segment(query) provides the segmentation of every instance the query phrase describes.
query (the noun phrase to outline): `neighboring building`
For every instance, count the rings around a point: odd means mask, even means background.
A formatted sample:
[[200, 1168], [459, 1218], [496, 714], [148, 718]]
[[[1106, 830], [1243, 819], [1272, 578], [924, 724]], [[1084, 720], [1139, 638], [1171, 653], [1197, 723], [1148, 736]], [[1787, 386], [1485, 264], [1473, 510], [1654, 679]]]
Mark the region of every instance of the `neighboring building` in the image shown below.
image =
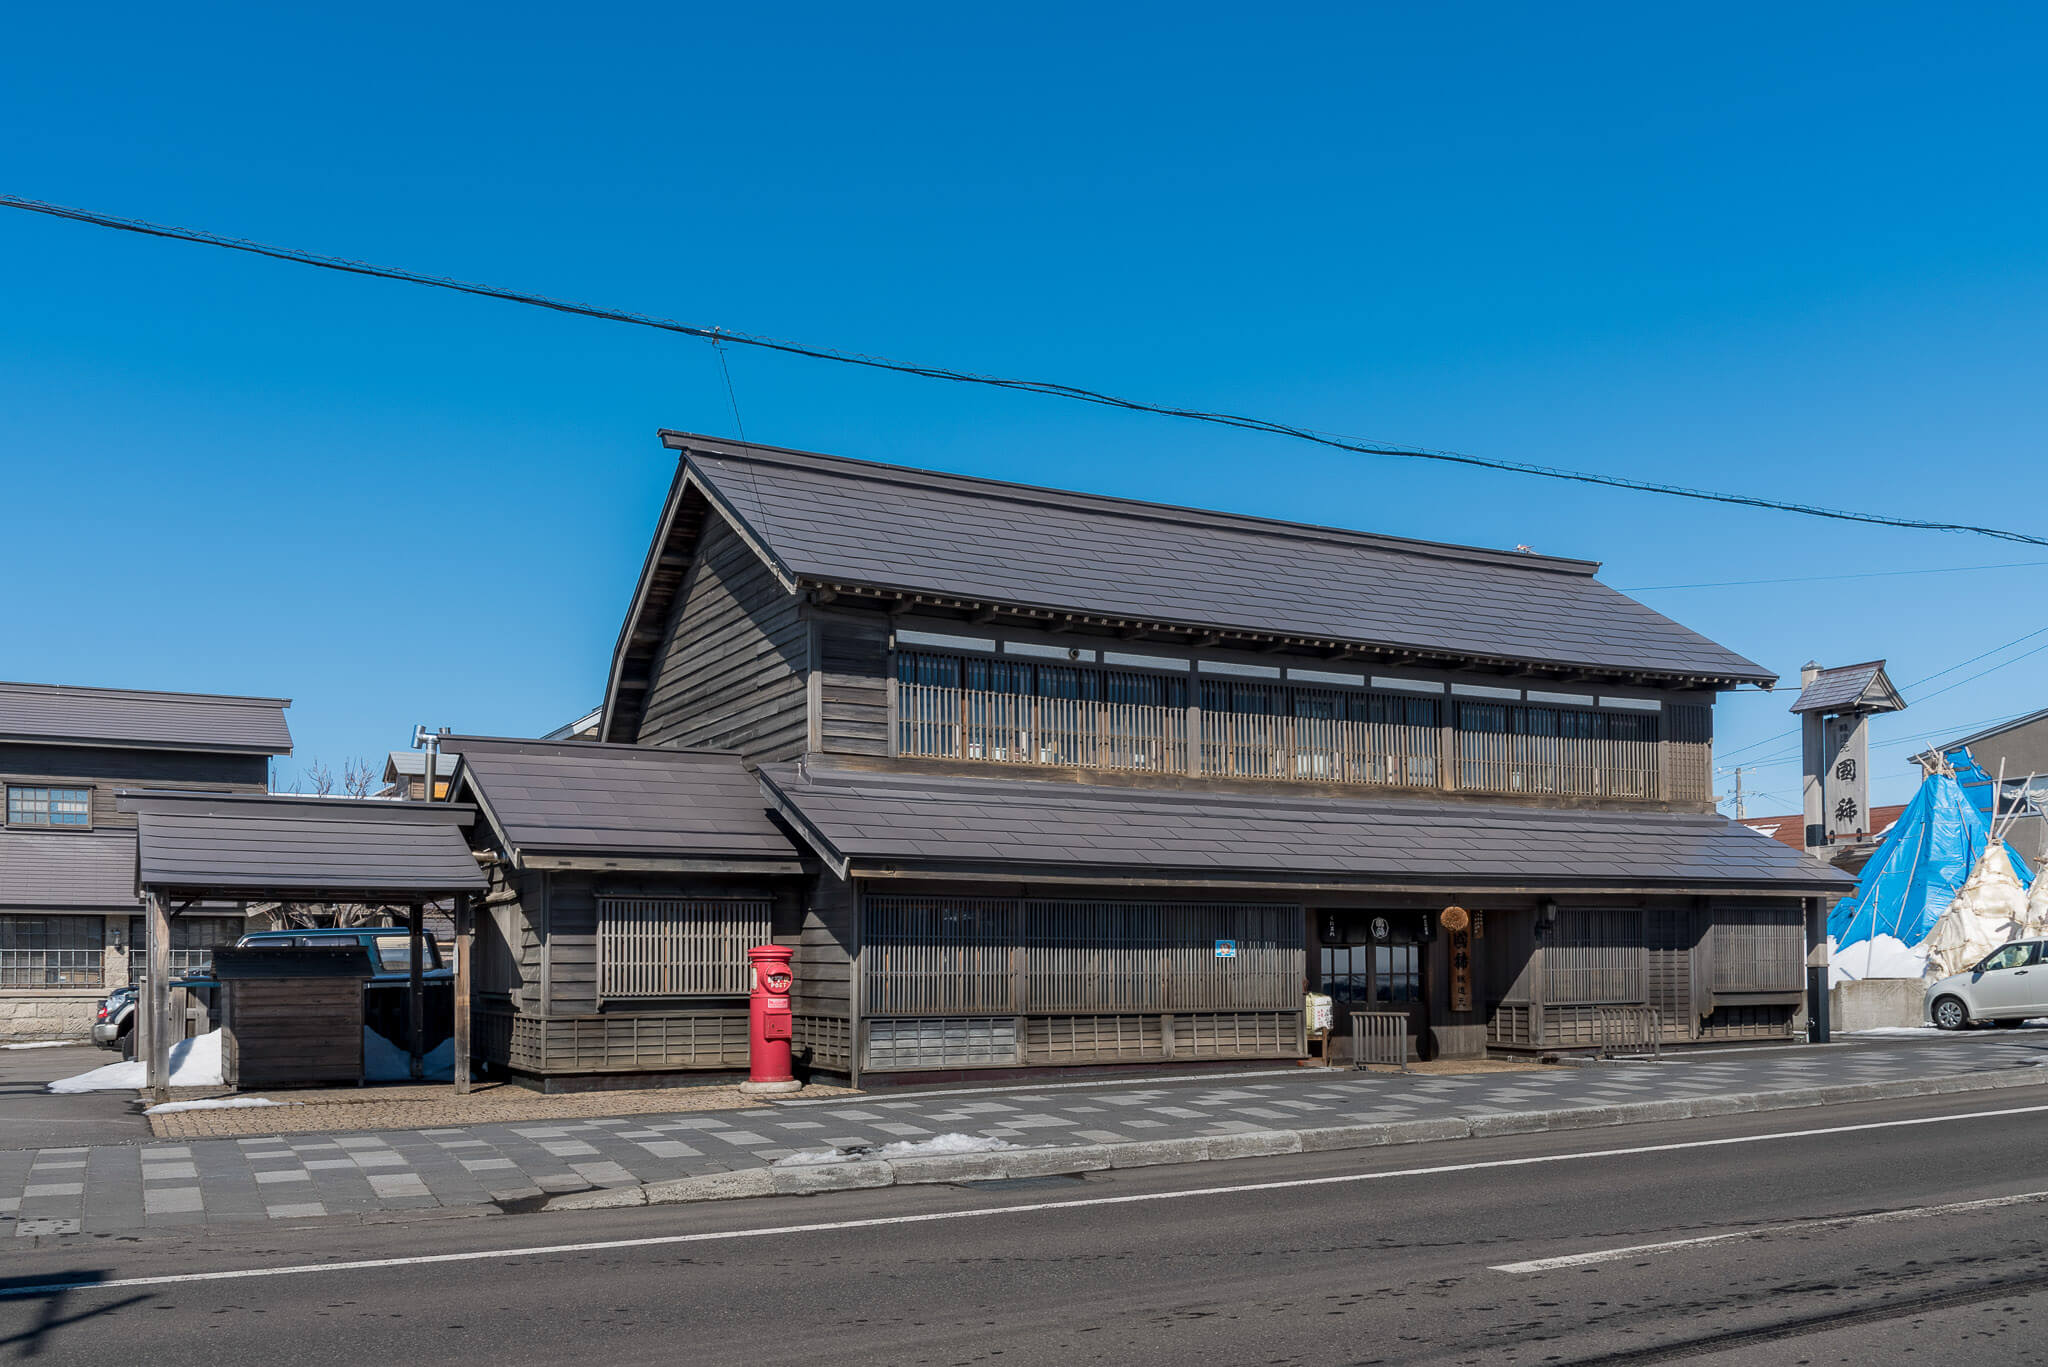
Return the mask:
[[[1804, 992], [1807, 937], [1848, 879], [1714, 812], [1711, 708], [1720, 691], [1775, 682], [1772, 673], [1596, 581], [1596, 565], [1050, 490], [666, 433], [681, 462], [615, 651], [599, 737], [614, 746], [735, 751], [804, 860], [799, 923], [772, 926], [796, 950], [799, 1053], [815, 1068], [858, 1075], [1299, 1057], [1305, 1050], [1303, 988], [1330, 992], [1340, 1008], [1401, 1016], [1423, 1052], [1460, 1055], [1589, 1047], [1610, 1007], [1657, 1007], [1670, 1043], [1788, 1037]], [[590, 1019], [669, 1011], [604, 989], [648, 955], [602, 925], [607, 897], [622, 916], [632, 889], [599, 878], [556, 960], [598, 988], [573, 1004]], [[553, 943], [529, 916], [484, 952], [545, 966]], [[688, 953], [692, 912], [667, 911], [658, 958]], [[573, 801], [537, 822], [580, 823]]]
[[[383, 776], [383, 787], [375, 796], [416, 801], [424, 799], [426, 751], [410, 749], [389, 752]], [[450, 780], [458, 755], [445, 749], [435, 758], [435, 800], [445, 799], [450, 791]]]
[[552, 741], [579, 740], [594, 739], [602, 716], [601, 706], [574, 720], [547, 733], [542, 739]]
[[[1868, 840], [1839, 844], [1809, 852], [1847, 874], [1857, 875], [1906, 808], [1906, 804], [1871, 806], [1868, 816], [1870, 830]], [[1742, 824], [1793, 849], [1805, 850], [1806, 825], [1803, 813], [1785, 815], [1742, 818]]]
[[[2002, 814], [2025, 804], [2027, 811], [2014, 822], [2007, 842], [2038, 869], [2048, 858], [2048, 750], [2048, 709], [2043, 709], [1943, 744], [1913, 757], [1923, 768], [1940, 759], [1957, 769], [1965, 790], [1982, 810], [1991, 805], [1981, 785], [1987, 782], [1997, 787], [1996, 808]], [[1965, 774], [1965, 760], [1973, 760], [1984, 776]]]
[[[154, 788], [242, 793], [266, 792], [270, 757], [290, 754], [291, 740], [283, 714], [287, 700], [0, 682], [0, 782], [5, 786], [5, 826], [0, 831], [0, 1036], [21, 1039], [85, 1037], [97, 997], [130, 979], [131, 957], [140, 962], [141, 906], [136, 893], [135, 817], [116, 809], [115, 791]], [[199, 907], [173, 919], [172, 966], [178, 973], [204, 966], [212, 948], [240, 935], [244, 919], [238, 907]]]

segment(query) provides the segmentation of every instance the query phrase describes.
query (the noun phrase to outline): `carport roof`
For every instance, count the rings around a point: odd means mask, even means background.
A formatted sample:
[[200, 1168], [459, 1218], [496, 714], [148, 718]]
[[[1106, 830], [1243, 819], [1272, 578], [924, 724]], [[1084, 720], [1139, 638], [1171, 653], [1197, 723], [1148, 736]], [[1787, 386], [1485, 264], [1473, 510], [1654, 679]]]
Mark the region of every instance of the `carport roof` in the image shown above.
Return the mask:
[[487, 884], [463, 833], [475, 816], [473, 807], [451, 804], [263, 795], [251, 796], [151, 791], [119, 793], [119, 809], [137, 814], [137, 886], [181, 897], [208, 895], [271, 900], [422, 901], [484, 890]]

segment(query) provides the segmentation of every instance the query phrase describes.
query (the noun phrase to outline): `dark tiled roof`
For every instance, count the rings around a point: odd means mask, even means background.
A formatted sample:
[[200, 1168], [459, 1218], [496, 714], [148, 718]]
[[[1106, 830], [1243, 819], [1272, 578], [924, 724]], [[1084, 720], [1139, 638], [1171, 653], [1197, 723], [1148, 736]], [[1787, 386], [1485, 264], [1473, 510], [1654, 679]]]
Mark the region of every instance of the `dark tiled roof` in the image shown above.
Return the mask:
[[33, 908], [69, 908], [132, 911], [140, 904], [135, 892], [136, 838], [131, 830], [84, 833], [0, 832], [0, 909]]
[[377, 895], [437, 897], [484, 890], [486, 882], [462, 832], [475, 816], [474, 808], [449, 804], [349, 799], [150, 792], [120, 794], [120, 807], [138, 814], [140, 880], [144, 885], [286, 899], [295, 894], [327, 900], [374, 900]]
[[1520, 806], [1188, 792], [1039, 781], [877, 773], [790, 763], [764, 766], [759, 773], [770, 795], [827, 859], [858, 872], [882, 864], [932, 871], [993, 866], [1076, 875], [1141, 873], [1165, 877], [1221, 877], [1247, 881], [1494, 886], [1737, 888], [1846, 893], [1854, 884], [1807, 857], [1717, 815], [1535, 809]]
[[103, 744], [148, 748], [289, 754], [293, 745], [283, 714], [290, 700], [0, 682], [0, 740]]
[[1470, 548], [1019, 485], [666, 433], [719, 503], [738, 517], [789, 580], [832, 586], [869, 588], [1192, 628], [1248, 632], [1475, 658], [1733, 681], [1774, 681], [1773, 673], [1596, 581], [1591, 562]]
[[516, 853], [694, 859], [793, 861], [797, 853], [768, 816], [758, 784], [730, 752], [675, 750], [590, 742], [556, 742], [466, 737], [457, 738], [463, 761], [458, 783], [465, 785]]
[[[1884, 661], [1880, 660], [1820, 670], [1811, 683], [1806, 684], [1789, 710], [1795, 713], [1835, 710], [1851, 706], [1862, 700], [1880, 710], [1895, 710], [1902, 705], [1884, 673]], [[1874, 682], [1882, 685], [1867, 699]]]

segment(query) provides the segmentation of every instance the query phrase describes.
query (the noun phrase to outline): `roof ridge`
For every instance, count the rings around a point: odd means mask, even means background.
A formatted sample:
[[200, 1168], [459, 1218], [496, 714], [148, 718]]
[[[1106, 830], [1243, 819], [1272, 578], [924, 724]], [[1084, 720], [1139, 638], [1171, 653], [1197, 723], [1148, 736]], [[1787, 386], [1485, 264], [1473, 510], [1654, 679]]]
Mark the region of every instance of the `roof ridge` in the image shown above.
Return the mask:
[[467, 746], [486, 745], [600, 750], [614, 753], [627, 752], [650, 756], [717, 757], [742, 755], [741, 751], [731, 748], [646, 746], [635, 743], [582, 740], [550, 740], [543, 738], [532, 738], [449, 734], [437, 738], [444, 743], [460, 742]]
[[1164, 523], [1206, 521], [1215, 526], [1252, 533], [1375, 548], [1394, 552], [1492, 564], [1589, 579], [1598, 573], [1600, 561], [1429, 540], [1185, 505], [1178, 505], [920, 468], [750, 442], [742, 444], [724, 439], [664, 429], [659, 433], [666, 446], [687, 456], [701, 447], [719, 459], [746, 461], [789, 468], [850, 467], [849, 471], [883, 482], [961, 492], [957, 486], [966, 485], [1019, 502], [1072, 510], [1075, 500], [1088, 500], [1098, 512]]
[[108, 686], [42, 683], [20, 681], [0, 681], [0, 691], [17, 690], [70, 695], [109, 695], [126, 698], [222, 703], [260, 707], [290, 707], [291, 700], [286, 698], [121, 688]]

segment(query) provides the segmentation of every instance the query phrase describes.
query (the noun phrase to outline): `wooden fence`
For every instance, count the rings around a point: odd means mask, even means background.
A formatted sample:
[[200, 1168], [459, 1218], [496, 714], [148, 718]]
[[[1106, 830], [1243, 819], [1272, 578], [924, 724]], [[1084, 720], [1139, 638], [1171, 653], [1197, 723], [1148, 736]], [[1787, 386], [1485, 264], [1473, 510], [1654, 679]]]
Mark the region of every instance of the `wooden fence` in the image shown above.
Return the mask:
[[[871, 896], [864, 899], [863, 954], [866, 1012], [874, 1016], [1127, 1012], [1300, 1010], [1305, 918], [1298, 905]], [[1232, 956], [1218, 957], [1218, 941], [1231, 942]]]
[[747, 1067], [749, 1060], [748, 1018], [744, 1009], [696, 1012], [653, 1012], [543, 1017], [486, 1009], [476, 1012], [474, 1045], [478, 1058], [535, 1074], [624, 1073], [690, 1069], [727, 1069]]
[[598, 898], [599, 997], [606, 1000], [711, 996], [741, 996], [751, 991], [747, 949], [768, 942], [771, 932], [771, 903], [765, 899], [724, 898], [697, 899]]

